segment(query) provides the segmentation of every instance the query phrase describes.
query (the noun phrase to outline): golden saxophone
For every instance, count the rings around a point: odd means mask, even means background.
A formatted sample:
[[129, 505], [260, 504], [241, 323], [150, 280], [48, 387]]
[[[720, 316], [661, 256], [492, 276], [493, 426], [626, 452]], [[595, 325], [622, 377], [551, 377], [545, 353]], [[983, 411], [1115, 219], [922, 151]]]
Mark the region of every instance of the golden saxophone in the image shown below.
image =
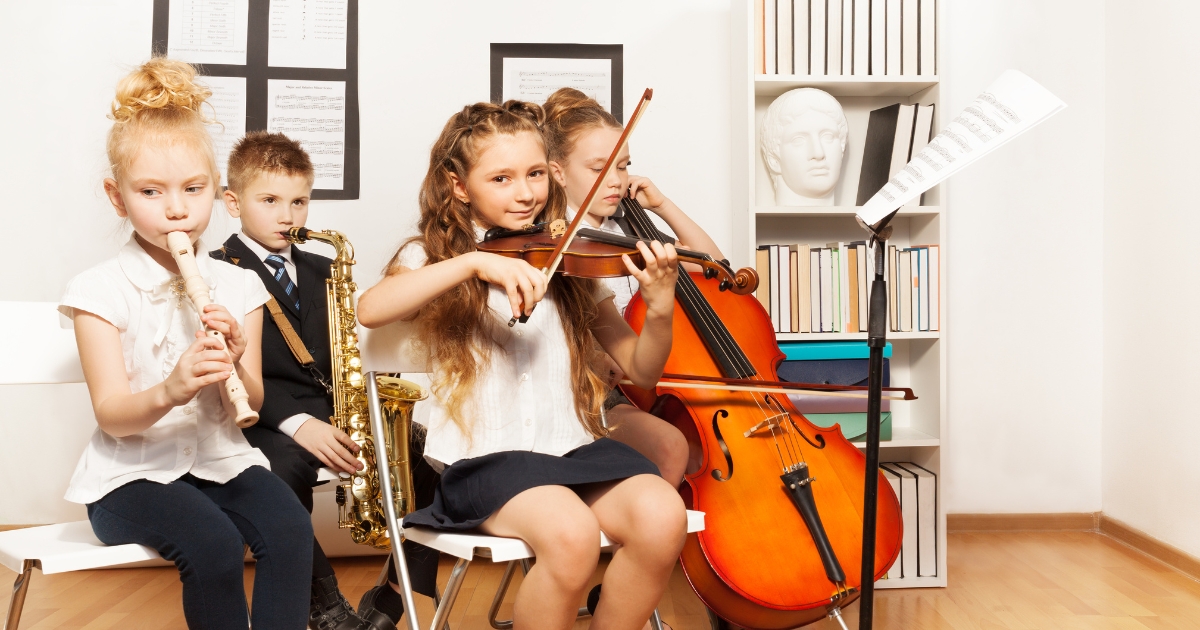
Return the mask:
[[361, 448], [357, 457], [364, 467], [347, 479], [343, 478], [336, 490], [340, 528], [349, 529], [354, 542], [382, 549], [391, 548], [379, 474], [382, 469], [391, 475], [392, 500], [398, 518], [413, 511], [415, 501], [410, 465], [410, 436], [413, 405], [428, 395], [418, 384], [391, 376], [377, 376], [379, 394], [383, 402], [384, 442], [387, 446], [382, 468], [372, 440], [368, 401], [356, 333], [355, 294], [356, 286], [352, 277], [352, 267], [355, 263], [353, 246], [341, 233], [334, 231], [316, 231], [301, 227], [289, 229], [287, 239], [294, 244], [312, 240], [327, 243], [335, 249], [330, 278], [326, 280], [332, 372], [331, 385], [334, 401], [332, 423], [347, 434]]

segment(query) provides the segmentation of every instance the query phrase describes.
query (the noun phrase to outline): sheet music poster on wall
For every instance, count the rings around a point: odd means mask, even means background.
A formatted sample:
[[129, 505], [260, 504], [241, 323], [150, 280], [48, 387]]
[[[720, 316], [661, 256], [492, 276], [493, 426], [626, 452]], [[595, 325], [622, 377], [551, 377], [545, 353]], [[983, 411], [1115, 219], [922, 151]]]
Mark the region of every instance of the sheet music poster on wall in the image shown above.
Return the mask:
[[544, 43], [536, 44], [492, 43], [490, 73], [491, 81], [490, 101], [497, 103], [512, 99], [544, 104], [549, 95], [561, 87], [573, 87], [595, 99], [619, 120], [623, 121], [622, 103], [623, 95], [623, 45], [563, 44]]
[[264, 130], [283, 133], [299, 141], [310, 155], [315, 169], [313, 199], [355, 199], [359, 198], [358, 0], [154, 0], [153, 52], [197, 65], [213, 95], [210, 101], [217, 124], [212, 129], [222, 180], [225, 185], [227, 159], [233, 144], [247, 131]]

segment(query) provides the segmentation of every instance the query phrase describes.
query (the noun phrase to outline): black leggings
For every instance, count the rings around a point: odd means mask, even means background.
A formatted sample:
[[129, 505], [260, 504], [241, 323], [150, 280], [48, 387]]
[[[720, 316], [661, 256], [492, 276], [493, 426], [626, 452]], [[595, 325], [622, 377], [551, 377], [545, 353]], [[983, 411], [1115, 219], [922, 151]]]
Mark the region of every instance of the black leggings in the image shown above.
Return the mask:
[[310, 516], [284, 482], [262, 466], [252, 466], [224, 485], [203, 480], [189, 474], [167, 485], [140, 479], [115, 489], [87, 508], [96, 537], [108, 545], [135, 543], [155, 548], [165, 559], [175, 562], [183, 585], [183, 609], [189, 628], [211, 630], [244, 630], [248, 627], [247, 605], [243, 585], [244, 561], [243, 543], [249, 546], [256, 560], [252, 624], [255, 630], [304, 630], [308, 623], [313, 536]]

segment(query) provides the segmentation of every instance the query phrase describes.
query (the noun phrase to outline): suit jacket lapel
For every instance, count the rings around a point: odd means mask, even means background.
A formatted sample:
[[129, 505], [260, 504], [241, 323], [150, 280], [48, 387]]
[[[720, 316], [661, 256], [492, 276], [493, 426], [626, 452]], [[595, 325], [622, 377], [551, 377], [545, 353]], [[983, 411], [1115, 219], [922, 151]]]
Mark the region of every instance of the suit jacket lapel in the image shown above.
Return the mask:
[[299, 313], [295, 306], [295, 300], [286, 293], [282, 285], [274, 279], [273, 271], [262, 261], [258, 259], [257, 255], [244, 245], [238, 235], [232, 235], [226, 242], [224, 246], [229, 255], [239, 258], [238, 266], [254, 271], [259, 275], [268, 291], [272, 294], [283, 309], [299, 319]]

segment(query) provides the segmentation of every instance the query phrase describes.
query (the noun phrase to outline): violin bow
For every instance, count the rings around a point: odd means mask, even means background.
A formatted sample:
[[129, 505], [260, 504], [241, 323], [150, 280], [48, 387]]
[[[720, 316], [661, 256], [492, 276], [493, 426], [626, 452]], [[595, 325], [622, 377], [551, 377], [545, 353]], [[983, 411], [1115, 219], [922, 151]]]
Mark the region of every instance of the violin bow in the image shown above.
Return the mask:
[[[630, 135], [642, 117], [652, 96], [653, 92], [652, 88], [647, 88], [625, 127], [616, 145], [577, 213], [570, 223], [564, 236], [551, 255], [551, 263], [542, 270], [548, 281], [552, 279], [559, 266], [567, 248], [576, 236], [582, 225], [582, 219], [588, 213], [599, 189], [611, 172], [621, 150], [627, 143]], [[512, 317], [507, 326], [512, 327], [519, 321], [524, 324], [529, 316], [524, 314], [519, 317]]]
[[[770, 393], [801, 393], [807, 395], [854, 398], [867, 398], [867, 387], [861, 386], [785, 382], [781, 381], [769, 381], [664, 373], [657, 387], [672, 387], [684, 389], [700, 389]], [[885, 387], [885, 391], [896, 392], [903, 395], [897, 396], [883, 396], [887, 400], [909, 401], [918, 399], [911, 388]], [[627, 380], [623, 380], [622, 384], [634, 384]]]

